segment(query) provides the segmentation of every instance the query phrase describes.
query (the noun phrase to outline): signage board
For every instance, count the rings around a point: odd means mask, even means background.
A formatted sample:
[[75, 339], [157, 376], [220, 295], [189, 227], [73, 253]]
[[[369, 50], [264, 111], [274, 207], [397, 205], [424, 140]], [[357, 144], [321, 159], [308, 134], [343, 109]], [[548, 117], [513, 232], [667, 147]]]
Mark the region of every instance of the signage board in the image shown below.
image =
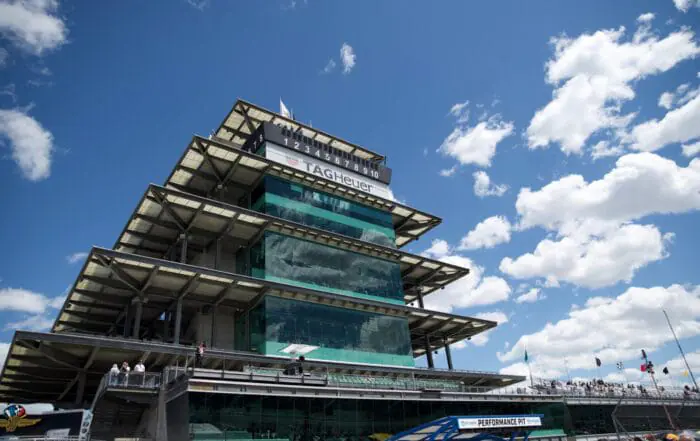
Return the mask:
[[368, 178], [359, 174], [343, 169], [283, 147], [267, 141], [264, 145], [266, 158], [279, 163], [329, 180], [375, 196], [390, 200], [394, 200], [393, 194], [387, 185]]
[[389, 185], [391, 178], [391, 170], [380, 163], [362, 159], [311, 138], [306, 137], [285, 127], [281, 127], [268, 122], [263, 122], [244, 144], [243, 149], [255, 153], [264, 142], [268, 141], [319, 161], [347, 170], [365, 177]]
[[542, 425], [540, 416], [495, 416], [491, 417], [463, 417], [458, 419], [458, 429], [485, 429], [498, 428], [521, 427], [539, 427]]

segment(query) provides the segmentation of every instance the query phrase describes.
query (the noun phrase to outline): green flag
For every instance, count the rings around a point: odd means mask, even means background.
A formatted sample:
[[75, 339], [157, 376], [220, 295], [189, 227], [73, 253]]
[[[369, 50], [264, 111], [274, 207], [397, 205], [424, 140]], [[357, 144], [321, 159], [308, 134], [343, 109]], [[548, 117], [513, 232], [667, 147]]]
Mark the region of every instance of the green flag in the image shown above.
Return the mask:
[[527, 350], [525, 350], [524, 359], [524, 360], [527, 364], [528, 360], [528, 355]]

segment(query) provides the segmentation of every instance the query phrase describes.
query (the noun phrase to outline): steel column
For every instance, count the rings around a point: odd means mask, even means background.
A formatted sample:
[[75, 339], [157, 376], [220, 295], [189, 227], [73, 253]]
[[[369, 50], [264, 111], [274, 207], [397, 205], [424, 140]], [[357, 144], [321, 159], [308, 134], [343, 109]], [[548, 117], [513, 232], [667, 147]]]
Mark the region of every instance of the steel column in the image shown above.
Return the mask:
[[180, 262], [183, 263], [187, 263], [187, 243], [188, 241], [187, 234], [182, 234], [180, 235], [181, 241], [181, 247]]
[[433, 355], [430, 346], [430, 342], [429, 337], [427, 334], [425, 337], [425, 344], [426, 356], [429, 369], [430, 368], [434, 368], [434, 366]]
[[140, 335], [140, 329], [143, 310], [143, 300], [137, 296], [134, 300], [136, 304], [136, 308], [133, 327], [133, 333], [132, 337], [138, 339], [139, 339]]
[[84, 397], [84, 393], [86, 382], [86, 371], [81, 371], [83, 372], [78, 373], [77, 388], [75, 404], [82, 404]]
[[131, 325], [131, 315], [130, 313], [131, 305], [130, 303], [126, 305], [125, 310], [124, 326], [123, 335], [126, 338], [130, 337], [129, 336], [129, 332]]
[[210, 345], [211, 349], [216, 347], [216, 343], [217, 321], [218, 309], [218, 305], [212, 308], [211, 312], [212, 316], [211, 321], [211, 336]]
[[424, 304], [422, 292], [421, 293], [420, 287], [417, 287], [416, 290], [418, 298], [419, 306], [422, 309], [424, 309]]
[[182, 319], [182, 307], [183, 299], [179, 297], [176, 303], [176, 310], [174, 335], [173, 344], [179, 344], [180, 340], [181, 325]]
[[450, 346], [451, 345], [447, 344], [447, 339], [445, 338], [443, 339], [448, 368], [449, 370], [453, 370], [453, 366], [451, 354]]

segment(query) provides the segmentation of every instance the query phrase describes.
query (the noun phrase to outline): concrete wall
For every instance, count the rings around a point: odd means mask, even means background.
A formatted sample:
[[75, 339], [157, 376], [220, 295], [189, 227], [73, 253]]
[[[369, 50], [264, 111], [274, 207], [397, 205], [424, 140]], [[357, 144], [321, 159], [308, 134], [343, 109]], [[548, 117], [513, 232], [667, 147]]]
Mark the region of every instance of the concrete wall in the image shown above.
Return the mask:
[[[205, 341], [208, 347], [215, 347], [221, 349], [234, 349], [234, 334], [235, 310], [224, 307], [218, 307], [211, 311], [201, 312], [197, 312], [190, 323], [190, 325], [185, 334], [196, 342]], [[212, 319], [216, 313], [216, 321]]]

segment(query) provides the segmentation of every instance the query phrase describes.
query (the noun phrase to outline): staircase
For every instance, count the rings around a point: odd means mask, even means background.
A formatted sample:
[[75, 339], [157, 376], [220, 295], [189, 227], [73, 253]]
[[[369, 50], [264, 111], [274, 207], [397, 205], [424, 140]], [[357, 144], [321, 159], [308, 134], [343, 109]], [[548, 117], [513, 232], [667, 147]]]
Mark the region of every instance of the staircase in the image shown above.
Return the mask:
[[146, 409], [150, 406], [142, 403], [131, 402], [112, 396], [104, 396], [99, 401], [95, 407], [92, 420], [91, 435], [93, 438], [107, 441], [111, 441], [117, 438], [148, 438], [150, 434], [144, 433], [137, 433], [140, 421]]

